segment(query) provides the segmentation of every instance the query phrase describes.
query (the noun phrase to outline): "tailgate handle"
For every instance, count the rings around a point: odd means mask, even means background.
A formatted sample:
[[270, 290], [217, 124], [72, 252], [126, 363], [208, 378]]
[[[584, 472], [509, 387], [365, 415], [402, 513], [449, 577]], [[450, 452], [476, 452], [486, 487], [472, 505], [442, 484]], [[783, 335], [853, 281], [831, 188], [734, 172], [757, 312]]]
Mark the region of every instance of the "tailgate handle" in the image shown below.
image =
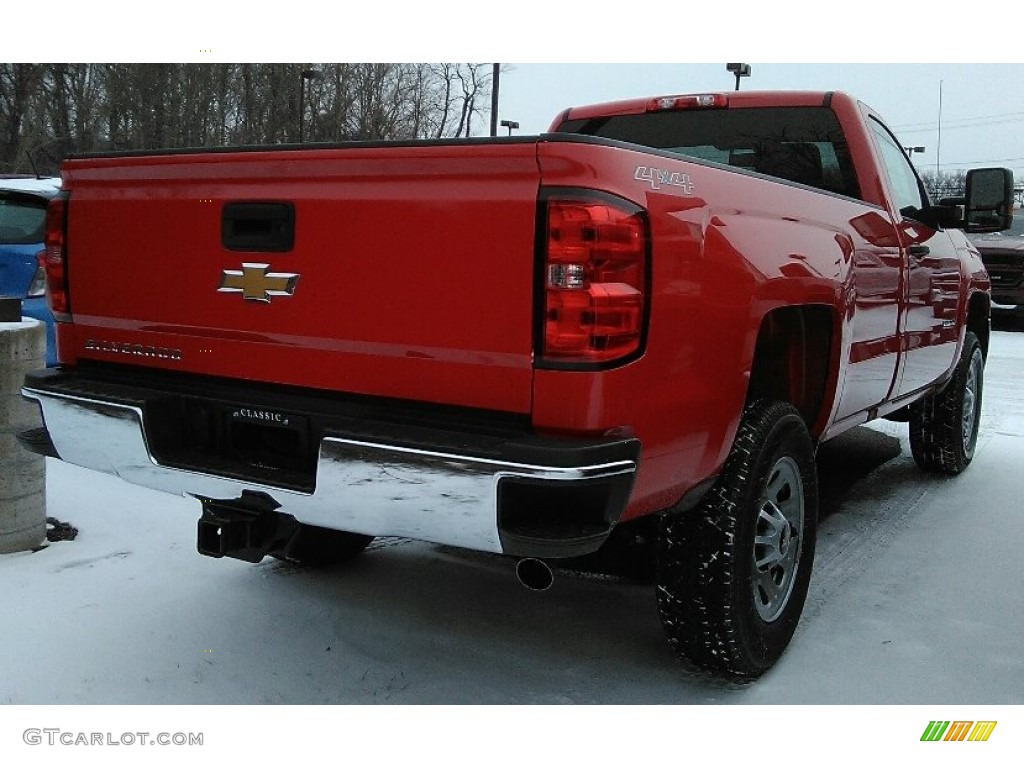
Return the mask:
[[238, 251], [283, 252], [292, 250], [294, 241], [294, 205], [289, 202], [236, 202], [224, 204], [222, 215], [221, 239], [223, 247], [228, 250]]

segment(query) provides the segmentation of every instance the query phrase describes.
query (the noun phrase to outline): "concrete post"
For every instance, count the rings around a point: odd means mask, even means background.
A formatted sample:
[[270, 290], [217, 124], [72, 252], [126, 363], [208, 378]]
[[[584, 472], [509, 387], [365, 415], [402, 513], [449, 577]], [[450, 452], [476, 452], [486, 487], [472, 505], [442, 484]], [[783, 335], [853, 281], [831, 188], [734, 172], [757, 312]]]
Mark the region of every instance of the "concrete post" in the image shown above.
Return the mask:
[[45, 459], [22, 448], [15, 439], [18, 432], [41, 426], [38, 406], [21, 398], [20, 391], [26, 372], [45, 366], [45, 326], [38, 320], [23, 318], [18, 322], [0, 322], [0, 554], [31, 549], [40, 545], [46, 537], [45, 476]]

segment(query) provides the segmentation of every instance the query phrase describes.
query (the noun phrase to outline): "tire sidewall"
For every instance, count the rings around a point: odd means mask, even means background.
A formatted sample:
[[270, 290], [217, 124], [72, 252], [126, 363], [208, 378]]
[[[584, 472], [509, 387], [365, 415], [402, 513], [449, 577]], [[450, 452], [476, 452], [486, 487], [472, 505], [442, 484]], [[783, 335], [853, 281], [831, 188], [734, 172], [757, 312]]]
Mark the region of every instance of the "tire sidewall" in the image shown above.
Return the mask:
[[958, 414], [962, 422], [966, 405], [965, 398], [967, 383], [970, 376], [970, 370], [975, 358], [979, 361], [975, 395], [973, 431], [969, 446], [964, 445], [962, 438], [959, 444], [962, 462], [964, 466], [972, 460], [976, 449], [980, 428], [981, 412], [984, 378], [984, 360], [978, 340], [971, 334], [965, 344], [969, 344], [965, 352], [962, 379], [958, 384], [960, 389]]
[[[792, 412], [775, 423], [753, 461], [752, 482], [747, 484], [740, 502], [743, 512], [739, 515], [736, 531], [737, 557], [732, 599], [737, 638], [751, 663], [764, 670], [771, 666], [787, 646], [799, 621], [808, 590], [814, 555], [817, 519], [817, 482], [813, 447], [802, 419]], [[761, 498], [767, 483], [769, 473], [780, 459], [789, 456], [798, 467], [803, 495], [804, 511], [795, 579], [786, 604], [781, 614], [771, 622], [765, 622], [758, 613], [753, 600], [754, 567], [754, 541]]]

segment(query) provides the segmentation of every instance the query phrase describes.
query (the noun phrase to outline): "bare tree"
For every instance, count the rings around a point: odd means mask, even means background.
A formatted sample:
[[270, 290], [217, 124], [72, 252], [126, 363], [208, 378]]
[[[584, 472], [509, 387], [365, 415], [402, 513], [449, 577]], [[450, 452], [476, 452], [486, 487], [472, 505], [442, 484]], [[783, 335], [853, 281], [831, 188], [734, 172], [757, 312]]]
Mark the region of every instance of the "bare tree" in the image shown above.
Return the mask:
[[37, 64], [7, 64], [0, 66], [0, 163], [4, 169], [12, 171], [23, 170], [28, 164], [24, 154], [26, 132], [37, 133], [26, 124], [26, 116], [31, 113], [34, 91], [39, 87], [41, 70]]
[[435, 138], [472, 136], [474, 119], [482, 116], [483, 111], [481, 105], [487, 103], [490, 95], [491, 79], [489, 64], [470, 64], [442, 63], [429, 66], [428, 72], [431, 82], [424, 95], [431, 107], [425, 113], [434, 119], [428, 121], [429, 133]]
[[[28, 152], [42, 163], [44, 172], [55, 173], [61, 159], [76, 152], [297, 142], [300, 131], [308, 141], [393, 140], [469, 137], [475, 132], [490, 99], [490, 65], [457, 63], [424, 64], [350, 63], [318, 64], [0, 64], [0, 173], [29, 171]], [[313, 68], [320, 76], [303, 81], [303, 70]]]
[[920, 175], [923, 183], [931, 199], [937, 201], [944, 198], [961, 197], [965, 194], [966, 182], [966, 170], [962, 169], [951, 171], [941, 171], [937, 173], [930, 170], [923, 171]]

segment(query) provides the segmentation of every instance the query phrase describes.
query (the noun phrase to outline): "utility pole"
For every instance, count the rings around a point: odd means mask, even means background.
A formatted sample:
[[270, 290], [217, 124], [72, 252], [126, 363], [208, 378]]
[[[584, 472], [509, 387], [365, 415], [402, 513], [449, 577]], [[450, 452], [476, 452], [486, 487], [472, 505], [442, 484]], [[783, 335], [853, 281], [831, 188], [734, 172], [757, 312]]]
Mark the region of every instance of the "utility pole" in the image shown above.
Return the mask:
[[941, 145], [941, 131], [942, 109], [942, 88], [943, 82], [940, 78], [939, 89], [938, 127], [936, 162], [936, 180], [940, 179], [940, 167]]
[[499, 86], [500, 68], [500, 64], [494, 63], [492, 66], [492, 81], [491, 104], [490, 127], [490, 136], [497, 137], [498, 121]]

